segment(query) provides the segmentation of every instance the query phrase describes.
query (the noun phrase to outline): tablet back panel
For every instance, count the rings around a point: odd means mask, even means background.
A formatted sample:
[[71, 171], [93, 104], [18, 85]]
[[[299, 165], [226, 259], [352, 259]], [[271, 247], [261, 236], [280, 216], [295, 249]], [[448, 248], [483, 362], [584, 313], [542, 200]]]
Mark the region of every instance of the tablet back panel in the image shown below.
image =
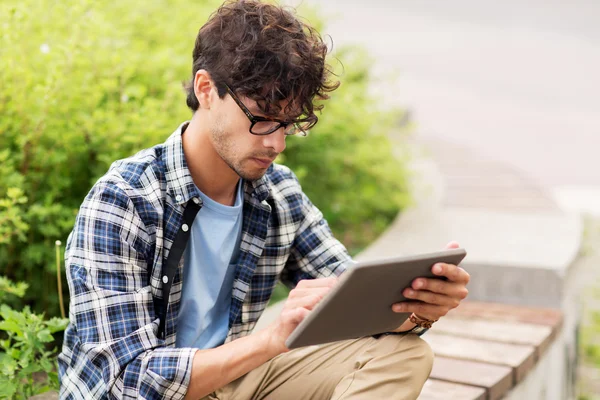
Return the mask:
[[453, 249], [430, 254], [366, 262], [357, 264], [344, 273], [336, 286], [295, 329], [286, 342], [288, 349], [336, 341], [363, 337], [397, 329], [409, 317], [410, 313], [394, 313], [391, 308], [392, 304], [407, 300], [401, 293], [418, 277], [438, 278], [430, 270], [435, 263], [441, 262], [458, 265], [466, 255], [465, 249]]

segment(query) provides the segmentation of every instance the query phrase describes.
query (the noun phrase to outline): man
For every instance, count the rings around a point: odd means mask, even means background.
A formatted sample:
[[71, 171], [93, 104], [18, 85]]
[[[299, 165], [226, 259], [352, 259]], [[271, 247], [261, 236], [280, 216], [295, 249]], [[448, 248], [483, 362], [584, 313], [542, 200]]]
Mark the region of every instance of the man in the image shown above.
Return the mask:
[[[265, 399], [416, 399], [431, 369], [432, 351], [415, 332], [415, 323], [407, 321], [394, 333], [289, 351], [284, 344], [290, 333], [330, 289], [352, 260], [345, 249], [332, 235], [320, 211], [308, 200], [290, 169], [272, 163], [284, 149], [287, 135], [304, 133], [316, 123], [314, 98], [323, 100], [338, 85], [330, 82], [325, 60], [326, 47], [317, 33], [280, 7], [253, 1], [226, 2], [199, 31], [193, 54], [193, 77], [188, 88], [187, 103], [193, 111], [192, 120], [181, 125], [165, 142], [125, 160], [116, 161], [85, 198], [68, 242], [66, 258], [71, 301], [70, 320], [59, 361], [62, 399], [110, 398]], [[467, 295], [468, 273], [454, 265], [435, 265], [434, 272], [449, 281], [417, 279], [404, 294], [415, 301], [393, 306], [396, 311], [416, 313], [412, 321], [436, 321]], [[293, 288], [278, 319], [267, 328], [254, 334], [250, 332], [267, 304], [278, 278]]]

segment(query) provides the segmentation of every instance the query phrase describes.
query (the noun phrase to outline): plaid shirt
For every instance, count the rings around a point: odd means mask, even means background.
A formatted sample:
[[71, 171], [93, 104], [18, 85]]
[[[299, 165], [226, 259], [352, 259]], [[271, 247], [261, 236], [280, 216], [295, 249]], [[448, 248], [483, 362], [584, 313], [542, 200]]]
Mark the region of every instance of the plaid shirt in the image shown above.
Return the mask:
[[[162, 340], [158, 334], [159, 320], [153, 301], [162, 298], [161, 268], [167, 257], [178, 230], [182, 228], [183, 213], [187, 203], [200, 197], [187, 167], [182, 146], [182, 125], [162, 144], [143, 151], [128, 159], [117, 161], [93, 187], [82, 204], [66, 248], [66, 268], [70, 292], [70, 323], [65, 332], [64, 345], [58, 361], [61, 384], [60, 397], [70, 399], [125, 398], [183, 398], [190, 382], [192, 362], [197, 348], [175, 348], [176, 326], [182, 289], [183, 258], [173, 279], [165, 321], [166, 336]], [[266, 306], [278, 278], [292, 287], [300, 280], [341, 274], [350, 258], [345, 248], [333, 236], [321, 213], [306, 197], [293, 173], [285, 166], [273, 165], [261, 180], [245, 182], [241, 246], [232, 292], [227, 342], [249, 334]]]

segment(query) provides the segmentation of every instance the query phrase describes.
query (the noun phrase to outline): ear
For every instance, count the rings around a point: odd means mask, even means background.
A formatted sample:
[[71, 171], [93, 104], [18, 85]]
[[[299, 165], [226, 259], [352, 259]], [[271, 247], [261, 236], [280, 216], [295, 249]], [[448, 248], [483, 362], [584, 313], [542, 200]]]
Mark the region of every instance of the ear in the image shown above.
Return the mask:
[[194, 80], [194, 89], [195, 95], [200, 104], [200, 108], [207, 110], [211, 108], [211, 105], [214, 100], [214, 97], [217, 91], [213, 91], [214, 85], [209, 73], [206, 70], [202, 69], [197, 71]]

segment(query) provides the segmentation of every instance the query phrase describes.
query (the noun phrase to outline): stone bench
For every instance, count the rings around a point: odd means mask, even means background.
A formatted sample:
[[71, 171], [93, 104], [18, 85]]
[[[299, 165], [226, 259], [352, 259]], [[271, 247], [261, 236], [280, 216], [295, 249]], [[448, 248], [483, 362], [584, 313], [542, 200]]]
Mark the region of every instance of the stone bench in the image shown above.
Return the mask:
[[[569, 398], [565, 388], [569, 387], [565, 380], [569, 374], [566, 367], [562, 336], [563, 320], [562, 313], [557, 309], [508, 305], [497, 303], [466, 301], [435, 324], [431, 330], [422, 336], [430, 345], [435, 355], [433, 370], [418, 400], [486, 400], [507, 399], [512, 400], [535, 399], [552, 399], [561, 400]], [[278, 315], [284, 302], [280, 302], [266, 309], [255, 330], [261, 330]], [[554, 395], [545, 392], [554, 390]]]
[[[563, 319], [560, 311], [554, 309], [505, 305], [504, 304], [467, 301], [435, 324], [434, 328], [423, 336], [435, 353], [433, 370], [418, 400], [446, 400], [450, 399], [471, 400], [524, 399], [568, 398], [565, 389], [564, 356], [560, 339]], [[554, 390], [556, 395], [550, 396], [545, 392]]]

